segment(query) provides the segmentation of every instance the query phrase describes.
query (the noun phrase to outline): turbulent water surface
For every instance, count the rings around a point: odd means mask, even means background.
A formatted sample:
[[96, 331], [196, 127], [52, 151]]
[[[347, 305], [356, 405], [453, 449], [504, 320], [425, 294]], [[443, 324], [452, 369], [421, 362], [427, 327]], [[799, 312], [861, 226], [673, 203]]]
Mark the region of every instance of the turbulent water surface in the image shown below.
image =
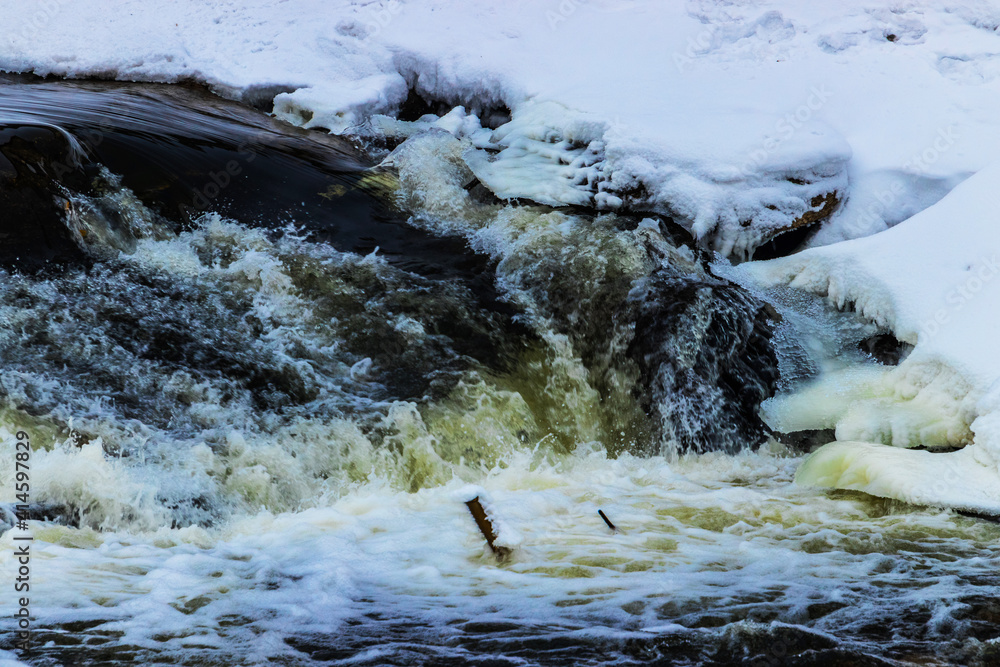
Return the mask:
[[[494, 199], [462, 162], [463, 144], [444, 131], [415, 131], [397, 146], [365, 147], [281, 125], [258, 112], [185, 87], [8, 80], [0, 83], [0, 500], [5, 502], [0, 568], [5, 588], [16, 577], [14, 506], [16, 432], [31, 438], [32, 648], [18, 655], [36, 664], [338, 664], [366, 665], [801, 664], [998, 664], [1000, 526], [986, 520], [854, 494], [801, 488], [791, 481], [805, 448], [830, 436], [816, 432], [778, 441], [758, 415], [759, 403], [837, 367], [877, 365], [857, 347], [883, 331], [799, 294], [756, 291], [738, 270], [691, 247], [666, 219], [566, 211]], [[487, 549], [463, 501], [476, 495], [483, 499], [511, 556], [500, 561]], [[2, 598], [2, 649], [15, 649], [15, 599]]]

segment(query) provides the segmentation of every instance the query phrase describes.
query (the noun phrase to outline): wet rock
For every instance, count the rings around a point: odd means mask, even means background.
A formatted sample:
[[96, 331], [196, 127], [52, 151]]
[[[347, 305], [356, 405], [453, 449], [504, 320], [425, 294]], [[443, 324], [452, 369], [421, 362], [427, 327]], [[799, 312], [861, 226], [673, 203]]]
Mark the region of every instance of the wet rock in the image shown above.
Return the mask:
[[818, 229], [819, 225], [806, 225], [774, 236], [754, 250], [752, 254], [752, 259], [762, 261], [792, 255], [799, 251]]
[[780, 434], [775, 434], [776, 438], [782, 443], [796, 451], [808, 453], [820, 446], [827, 444], [836, 440], [835, 429], [817, 429], [815, 430], [806, 430]]
[[5, 503], [0, 505], [0, 535], [1, 535], [11, 529], [17, 522], [16, 507], [14, 503]]
[[736, 451], [761, 443], [770, 432], [758, 415], [760, 403], [774, 393], [778, 378], [778, 362], [770, 342], [772, 328], [763, 304], [739, 287], [706, 276], [701, 278], [674, 274], [664, 268], [641, 282], [631, 295], [638, 312], [635, 324], [635, 336], [628, 352], [642, 369], [642, 386], [650, 388], [643, 400], [660, 434], [660, 443], [676, 443], [684, 451]]
[[814, 196], [810, 201], [811, 208], [805, 212], [798, 218], [787, 228], [778, 233], [783, 233], [803, 227], [808, 226], [826, 219], [832, 214], [840, 202], [838, 192], [833, 191], [822, 195]]
[[50, 125], [11, 124], [0, 126], [0, 267], [31, 272], [47, 265], [81, 261], [86, 256], [65, 221], [69, 203], [65, 195], [66, 187], [82, 187], [87, 181], [82, 167], [81, 154], [75, 140], [63, 130]]
[[864, 339], [858, 343], [858, 348], [883, 365], [898, 365], [909, 353], [913, 349], [912, 345], [900, 341], [890, 333], [883, 333]]
[[810, 200], [811, 208], [785, 228], [778, 230], [751, 252], [754, 260], [765, 260], [788, 256], [799, 251], [818, 229], [820, 223], [831, 215], [839, 204], [840, 200], [837, 192], [833, 191], [822, 195], [817, 195]]
[[5, 503], [0, 506], [0, 535], [12, 529], [19, 520], [34, 521], [44, 521], [66, 526], [79, 527], [80, 510], [69, 505], [45, 503], [33, 503], [18, 512], [18, 503]]

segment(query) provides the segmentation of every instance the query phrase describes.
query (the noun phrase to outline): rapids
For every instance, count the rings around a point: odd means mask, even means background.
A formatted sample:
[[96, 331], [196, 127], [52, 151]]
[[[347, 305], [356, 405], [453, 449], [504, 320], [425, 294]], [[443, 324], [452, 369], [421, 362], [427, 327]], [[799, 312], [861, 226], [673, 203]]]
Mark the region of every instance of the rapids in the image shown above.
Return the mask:
[[[442, 130], [415, 131], [396, 147], [355, 146], [332, 136], [290, 127], [254, 110], [188, 87], [10, 79], [0, 85], [0, 281], [0, 490], [4, 504], [0, 578], [14, 578], [14, 444], [18, 430], [31, 436], [32, 602], [35, 664], [530, 664], [861, 664], [994, 664], [1000, 529], [989, 521], [842, 492], [820, 492], [791, 482], [811, 434], [775, 435], [758, 412], [761, 402], [843, 368], [878, 374], [880, 366], [857, 347], [883, 331], [802, 295], [757, 290], [742, 272], [690, 243], [668, 220], [497, 201], [464, 164], [461, 142]], [[486, 549], [462, 501], [482, 497], [514, 555], [500, 563]], [[13, 600], [3, 599], [0, 648], [13, 650]], [[620, 529], [611, 533], [598, 512], [602, 508]], [[764, 416], [773, 419], [780, 397], [765, 404]]]

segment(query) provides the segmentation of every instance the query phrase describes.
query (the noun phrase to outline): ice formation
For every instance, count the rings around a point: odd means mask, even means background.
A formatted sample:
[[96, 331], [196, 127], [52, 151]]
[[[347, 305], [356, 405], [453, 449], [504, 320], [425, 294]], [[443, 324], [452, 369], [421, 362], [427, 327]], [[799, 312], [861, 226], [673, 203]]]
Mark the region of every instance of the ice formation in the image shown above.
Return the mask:
[[[939, 202], [889, 230], [873, 236], [809, 250], [790, 257], [754, 264], [745, 268], [765, 284], [785, 284], [822, 295], [839, 308], [852, 308], [864, 317], [893, 331], [898, 338], [915, 346], [898, 368], [828, 374], [816, 385], [771, 406], [772, 418], [789, 430], [836, 427], [837, 439], [870, 443], [838, 442], [816, 452], [798, 475], [802, 482], [862, 490], [911, 502], [936, 503], [991, 513], [1000, 513], [1000, 445], [995, 397], [1000, 386], [1000, 362], [995, 333], [1000, 311], [1000, 218], [1000, 163], [995, 163], [962, 183]], [[934, 453], [891, 450], [887, 447], [965, 447], [958, 453]]]
[[[744, 257], [778, 231], [828, 215], [807, 252], [774, 262], [742, 265], [747, 284], [816, 294], [875, 323], [846, 337], [889, 330], [914, 348], [897, 368], [861, 366], [834, 356], [812, 367], [798, 349], [778, 360], [796, 380], [763, 414], [780, 431], [834, 430], [837, 439], [803, 461], [776, 443], [755, 454], [614, 458], [593, 441], [606, 430], [598, 397], [568, 336], [550, 331], [542, 353], [507, 388], [461, 377], [448, 401], [426, 414], [399, 400], [375, 426], [389, 447], [377, 448], [353, 422], [293, 414], [269, 432], [255, 430], [262, 400], [282, 401], [282, 392], [321, 391], [335, 406], [343, 389], [379, 384], [399, 362], [355, 354], [331, 337], [324, 302], [289, 287], [317, 279], [357, 314], [334, 325], [390, 337], [425, 365], [432, 323], [451, 321], [448, 310], [418, 313], [384, 258], [320, 251], [290, 236], [281, 241], [214, 216], [179, 238], [142, 238], [124, 261], [148, 283], [130, 294], [106, 271], [61, 288], [101, 294], [104, 311], [88, 316], [50, 284], [6, 283], [4, 345], [19, 345], [26, 323], [65, 344], [48, 364], [69, 370], [100, 352], [121, 361], [134, 329], [109, 330], [107, 313], [170, 298], [192, 305], [171, 329], [217, 321], [227, 301], [200, 297], [196, 286], [163, 296], [156, 275], [235, 291], [239, 312], [212, 350], [229, 353], [235, 371], [247, 354], [275, 360], [277, 388], [241, 387], [234, 394], [179, 370], [153, 391], [145, 359], [94, 377], [154, 399], [153, 421], [212, 431], [210, 442], [150, 441], [151, 429], [61, 378], [48, 379], [27, 364], [4, 375], [9, 390], [54, 405], [99, 437], [80, 443], [46, 416], [0, 414], [0, 442], [11, 443], [13, 423], [27, 423], [37, 440], [35, 484], [52, 509], [85, 509], [78, 525], [32, 520], [39, 576], [33, 599], [52, 658], [123, 649], [150, 661], [277, 662], [314, 659], [302, 638], [371, 662], [419, 647], [466, 659], [488, 623], [487, 653], [539, 636], [555, 645], [611, 646], [616, 660], [690, 644], [697, 659], [731, 663], [750, 656], [707, 653], [711, 640], [773, 645], [774, 629], [792, 627], [816, 646], [828, 647], [832, 631], [871, 646], [866, 627], [886, 629], [905, 646], [947, 646], [958, 665], [995, 662], [995, 627], [968, 614], [996, 596], [996, 525], [932, 509], [894, 506], [874, 497], [816, 493], [816, 485], [980, 512], [1000, 513], [1000, 356], [996, 348], [998, 212], [1000, 75], [1000, 11], [988, 1], [806, 3], [776, 0], [751, 3], [590, 0], [530, 1], [176, 0], [168, 3], [125, 0], [0, 1], [0, 69], [57, 76], [200, 83], [303, 127], [328, 129], [389, 150], [416, 137], [357, 187], [400, 191], [418, 226], [463, 237], [505, 265], [501, 274], [527, 310], [540, 296], [517, 281], [532, 271], [532, 248], [559, 249], [593, 274], [571, 274], [575, 290], [591, 290], [608, 266], [624, 274], [650, 257], [600, 251], [624, 237], [655, 239], [648, 225], [622, 232], [606, 220], [587, 229], [559, 210], [528, 226], [515, 207], [468, 206], [475, 179], [499, 198], [612, 211], [630, 208], [668, 213], [713, 250]], [[517, 557], [502, 569], [489, 559], [462, 503], [471, 485], [487, 499]], [[326, 384], [290, 355], [306, 348], [337, 380]], [[407, 160], [466, 166], [431, 178], [400, 166]], [[13, 578], [13, 530], [0, 535], [0, 571]], [[622, 531], [608, 536], [598, 510], [604, 508]], [[234, 514], [229, 522], [212, 513], [221, 497]], [[88, 642], [59, 648], [71, 627]], [[113, 438], [136, 446], [108, 456]], [[11, 480], [13, 457], [4, 456], [0, 476]], [[556, 262], [544, 274], [563, 280]], [[185, 524], [170, 526], [166, 507]]]

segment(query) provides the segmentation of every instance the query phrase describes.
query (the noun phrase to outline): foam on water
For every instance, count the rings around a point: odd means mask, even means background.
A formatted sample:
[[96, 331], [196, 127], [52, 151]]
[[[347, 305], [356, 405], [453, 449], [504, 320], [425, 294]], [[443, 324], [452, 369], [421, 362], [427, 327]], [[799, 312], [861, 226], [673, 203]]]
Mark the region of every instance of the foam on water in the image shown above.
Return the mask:
[[[45, 622], [52, 655], [67, 655], [75, 641], [116, 644], [146, 662], [198, 662], [239, 659], [244, 665], [276, 660], [298, 665], [308, 655], [355, 656], [361, 664], [393, 664], [482, 655], [484, 634], [491, 637], [491, 651], [514, 652], [527, 637], [570, 640], [584, 647], [578, 664], [590, 664], [589, 653], [629, 660], [657, 651], [684, 656], [679, 637], [695, 645], [691, 661], [719, 650], [720, 637], [735, 632], [766, 635], [786, 624], [801, 627], [793, 653], [839, 643], [813, 634], [836, 636], [848, 647], [895, 635], [897, 656], [945, 650], [974, 661], [985, 649], [976, 638], [990, 634], [974, 601], [997, 594], [997, 526], [943, 512], [904, 507], [859, 496], [819, 496], [790, 482], [799, 460], [777, 447], [753, 454], [688, 456], [674, 462], [625, 456], [612, 461], [599, 449], [584, 447], [555, 458], [536, 450], [515, 450], [493, 469], [412, 493], [397, 490], [389, 479], [374, 477], [310, 509], [287, 513], [259, 512], [214, 529], [188, 528], [98, 533], [91, 529], [34, 523], [37, 580], [36, 613]], [[486, 492], [492, 511], [520, 533], [521, 544], [510, 562], [498, 565], [485, 548], [459, 496], [469, 480]], [[620, 529], [613, 534], [596, 514], [602, 508]], [[11, 568], [10, 533], [6, 534], [3, 568]]]

